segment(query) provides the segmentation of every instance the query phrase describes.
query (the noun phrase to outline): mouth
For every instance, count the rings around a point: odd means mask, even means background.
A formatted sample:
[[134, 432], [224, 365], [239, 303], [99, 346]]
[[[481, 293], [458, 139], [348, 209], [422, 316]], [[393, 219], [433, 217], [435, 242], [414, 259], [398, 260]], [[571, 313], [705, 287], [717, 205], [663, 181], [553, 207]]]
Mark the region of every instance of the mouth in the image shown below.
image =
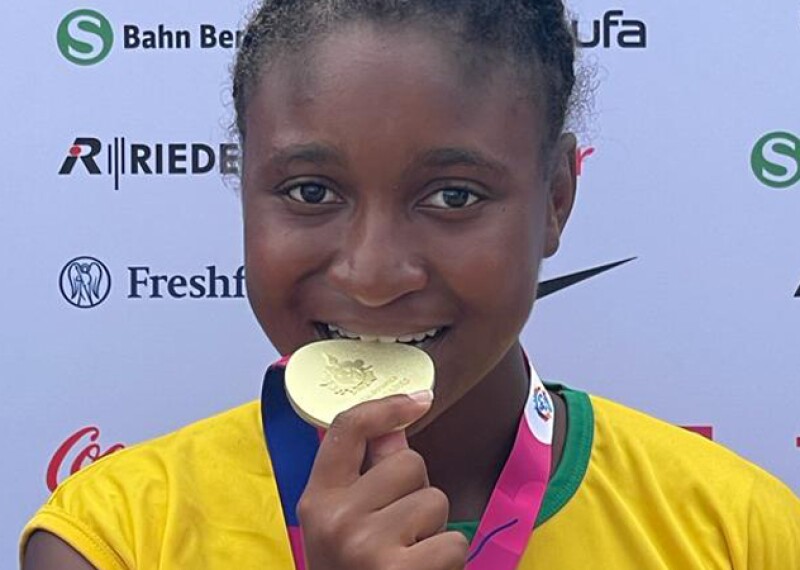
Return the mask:
[[416, 332], [391, 335], [380, 335], [356, 332], [348, 330], [336, 324], [331, 323], [315, 322], [314, 326], [321, 339], [339, 339], [365, 342], [394, 343], [406, 344], [421, 349], [426, 349], [441, 338], [447, 332], [448, 327], [442, 326]]

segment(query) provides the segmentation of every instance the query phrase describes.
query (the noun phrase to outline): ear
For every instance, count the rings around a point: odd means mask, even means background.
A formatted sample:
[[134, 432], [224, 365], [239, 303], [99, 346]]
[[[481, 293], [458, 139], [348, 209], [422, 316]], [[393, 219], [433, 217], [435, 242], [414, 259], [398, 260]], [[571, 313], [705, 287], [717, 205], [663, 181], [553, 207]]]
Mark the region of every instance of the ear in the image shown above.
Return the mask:
[[575, 136], [571, 133], [566, 133], [561, 135], [556, 145], [551, 161], [548, 188], [546, 230], [544, 257], [549, 257], [555, 254], [560, 244], [560, 238], [574, 203], [577, 180], [576, 167], [577, 169], [576, 154], [577, 142]]

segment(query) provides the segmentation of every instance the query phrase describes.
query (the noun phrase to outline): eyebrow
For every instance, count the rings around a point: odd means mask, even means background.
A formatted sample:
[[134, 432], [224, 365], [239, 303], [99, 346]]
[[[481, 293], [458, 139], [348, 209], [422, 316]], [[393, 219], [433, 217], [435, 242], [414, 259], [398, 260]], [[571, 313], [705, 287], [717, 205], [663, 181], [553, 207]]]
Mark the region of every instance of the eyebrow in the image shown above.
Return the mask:
[[[500, 162], [491, 158], [476, 150], [463, 147], [441, 147], [424, 151], [416, 156], [414, 162], [428, 168], [443, 168], [455, 166], [471, 166], [490, 170], [500, 174], [507, 174], [508, 168]], [[347, 161], [343, 153], [331, 145], [319, 142], [292, 144], [276, 150], [269, 158], [269, 163], [274, 167], [280, 168], [288, 166], [291, 162], [298, 161], [321, 165], [332, 164], [338, 166], [346, 166]]]
[[316, 142], [304, 143], [292, 144], [278, 149], [269, 157], [269, 163], [276, 167], [284, 167], [295, 161], [307, 162], [320, 165], [329, 164], [334, 164], [338, 166], [343, 166], [346, 162], [343, 154], [334, 147], [327, 144]]
[[488, 169], [500, 174], [505, 174], [509, 171], [505, 165], [498, 161], [488, 157], [476, 150], [467, 148], [457, 147], [443, 147], [426, 151], [419, 155], [417, 159], [423, 166], [435, 168], [442, 168], [452, 166], [470, 166]]

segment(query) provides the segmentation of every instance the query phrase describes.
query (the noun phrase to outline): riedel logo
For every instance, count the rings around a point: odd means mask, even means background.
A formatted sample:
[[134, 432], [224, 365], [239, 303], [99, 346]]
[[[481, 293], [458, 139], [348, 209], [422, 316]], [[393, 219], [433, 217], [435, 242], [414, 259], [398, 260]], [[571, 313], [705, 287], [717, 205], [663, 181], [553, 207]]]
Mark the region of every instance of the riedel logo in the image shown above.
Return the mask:
[[578, 47], [588, 49], [601, 47], [606, 49], [614, 47], [625, 48], [646, 48], [648, 39], [647, 34], [647, 27], [644, 21], [636, 19], [624, 18], [624, 11], [620, 9], [612, 9], [605, 12], [601, 19], [592, 20], [588, 25], [584, 25], [583, 21], [577, 19], [572, 21], [573, 31]]
[[65, 478], [77, 472], [86, 465], [126, 447], [122, 444], [116, 443], [103, 451], [98, 441], [100, 434], [100, 429], [91, 425], [80, 429], [71, 435], [57, 448], [48, 465], [46, 472], [46, 486], [52, 493]]
[[113, 142], [106, 144], [106, 152], [103, 154], [103, 144], [100, 139], [93, 137], [76, 137], [61, 164], [58, 175], [72, 175], [76, 169], [92, 176], [100, 176], [105, 175], [113, 177], [114, 190], [120, 190], [120, 178], [130, 176], [203, 175], [216, 171], [224, 175], [239, 173], [239, 148], [237, 143], [222, 143], [215, 145], [199, 142], [187, 143], [181, 142], [159, 143], [128, 142], [125, 137], [114, 137]]

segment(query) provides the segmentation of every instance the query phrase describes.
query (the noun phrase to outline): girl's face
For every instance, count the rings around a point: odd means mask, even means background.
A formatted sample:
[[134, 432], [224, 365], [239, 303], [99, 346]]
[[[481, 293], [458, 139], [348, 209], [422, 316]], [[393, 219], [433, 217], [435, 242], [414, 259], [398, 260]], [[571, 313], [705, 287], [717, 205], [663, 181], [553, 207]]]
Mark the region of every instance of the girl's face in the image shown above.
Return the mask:
[[551, 168], [541, 158], [541, 142], [547, 126], [514, 72], [499, 66], [468, 79], [454, 49], [422, 30], [388, 31], [362, 23], [328, 36], [303, 58], [286, 56], [266, 70], [247, 107], [243, 190], [245, 257], [249, 298], [257, 319], [278, 350], [285, 355], [314, 340], [342, 334], [410, 340], [426, 337], [416, 344], [428, 352], [436, 364], [436, 400], [425, 424], [445, 410], [496, 367], [514, 345], [534, 302], [540, 260], [555, 251], [574, 193], [574, 138], [563, 137]]

